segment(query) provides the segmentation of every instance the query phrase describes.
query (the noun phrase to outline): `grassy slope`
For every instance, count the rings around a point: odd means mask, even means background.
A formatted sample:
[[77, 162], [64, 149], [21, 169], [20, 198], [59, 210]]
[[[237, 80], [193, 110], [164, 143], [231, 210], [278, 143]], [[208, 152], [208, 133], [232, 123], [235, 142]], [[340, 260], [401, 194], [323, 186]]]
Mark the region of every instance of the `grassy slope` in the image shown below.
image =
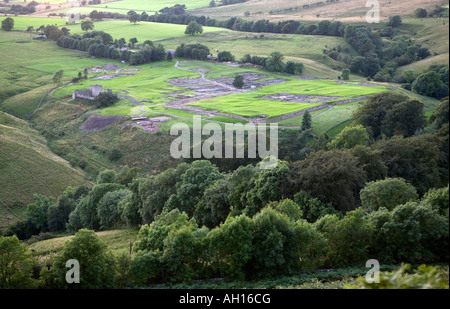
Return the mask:
[[38, 193], [46, 195], [58, 196], [69, 186], [88, 185], [90, 182], [82, 171], [72, 168], [67, 161], [53, 154], [48, 147], [46, 140], [30, 127], [28, 123], [5, 113], [0, 112], [0, 210], [2, 214], [0, 217], [0, 227], [17, 220], [14, 212], [24, 208], [26, 204], [32, 201], [33, 194]]
[[[73, 69], [75, 63], [79, 61], [85, 61], [81, 57], [87, 57], [84, 53], [74, 51], [59, 49], [54, 42], [32, 40], [28, 43], [16, 43], [22, 41], [29, 41], [29, 34], [15, 31], [10, 32], [0, 31], [0, 53], [2, 56], [2, 60], [0, 64], [0, 109], [21, 117], [33, 110], [34, 110], [45, 92], [55, 86], [52, 82], [53, 73], [61, 69], [65, 70], [65, 80], [75, 76], [78, 70]], [[39, 67], [51, 66], [52, 69], [45, 68], [43, 69]]]
[[[347, 46], [349, 50], [349, 55], [354, 55], [357, 53], [346, 42], [344, 38], [320, 36], [313, 36], [274, 34], [264, 34], [263, 38], [259, 38], [259, 34], [233, 31], [222, 31], [224, 32], [206, 33], [201, 36], [186, 36], [168, 40], [160, 41], [168, 49], [174, 49], [182, 43], [190, 44], [197, 43], [207, 45], [210, 49], [213, 55], [217, 55], [217, 51], [229, 50], [238, 60], [246, 54], [268, 57], [273, 51], [279, 51], [283, 53], [287, 60], [295, 60], [305, 63], [305, 75], [311, 75], [319, 77], [327, 77], [337, 78], [343, 65], [343, 64], [323, 55], [323, 49], [341, 46], [344, 50]], [[341, 55], [345, 56], [344, 51]]]
[[[138, 233], [138, 230], [132, 229], [126, 230], [120, 230], [102, 231], [96, 233], [102, 241], [106, 243], [108, 247], [113, 253], [117, 253], [123, 251], [129, 251], [130, 242], [134, 242]], [[37, 242], [30, 245], [30, 250], [32, 250], [32, 254], [36, 257], [42, 262], [46, 260], [59, 253], [63, 248], [65, 243], [74, 236], [66, 236], [46, 240]]]
[[[107, 32], [117, 39], [124, 37], [127, 40], [133, 37], [137, 38], [139, 42], [143, 42], [146, 40], [152, 40], [152, 41], [178, 37], [182, 37], [187, 36], [184, 34], [186, 27], [185, 25], [165, 24], [161, 23], [141, 22], [133, 24], [126, 20], [108, 20], [106, 21], [102, 21], [94, 22], [94, 30], [99, 30]], [[81, 29], [80, 25], [77, 24], [72, 26], [68, 26], [72, 34], [81, 34], [85, 33]], [[222, 31], [225, 29], [212, 27], [203, 27], [204, 33]]]
[[[310, 5], [320, 1], [314, 0], [302, 0], [301, 2], [288, 0], [250, 0], [248, 2], [213, 8], [196, 9], [191, 12], [197, 15], [204, 15], [212, 18], [223, 19], [235, 16], [239, 17], [243, 17], [246, 10], [252, 14], [248, 18], [253, 20], [262, 19], [267, 19], [275, 21], [294, 19], [310, 20], [333, 19], [339, 19], [343, 21], [356, 22], [364, 22], [366, 13], [369, 9], [365, 7], [366, 1], [342, 0], [336, 3], [327, 3], [323, 6], [306, 8], [302, 8], [303, 5]], [[398, 0], [394, 1], [386, 0], [380, 0], [381, 18], [386, 21], [387, 16], [396, 15], [412, 15], [417, 7], [421, 7], [431, 9], [449, 1], [435, 0]]]

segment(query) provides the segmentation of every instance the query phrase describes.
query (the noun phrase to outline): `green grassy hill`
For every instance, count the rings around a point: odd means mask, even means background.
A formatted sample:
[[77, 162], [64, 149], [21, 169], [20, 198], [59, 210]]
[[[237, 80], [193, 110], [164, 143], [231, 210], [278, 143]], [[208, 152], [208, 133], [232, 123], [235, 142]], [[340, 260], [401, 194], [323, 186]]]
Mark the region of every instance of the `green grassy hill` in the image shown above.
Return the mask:
[[47, 141], [26, 122], [8, 114], [0, 112], [0, 227], [4, 227], [9, 224], [20, 219], [21, 215], [27, 204], [32, 201], [33, 194], [37, 193], [47, 195], [58, 196], [69, 186], [89, 185], [90, 181], [82, 171], [74, 168], [66, 161], [52, 153], [47, 145]]

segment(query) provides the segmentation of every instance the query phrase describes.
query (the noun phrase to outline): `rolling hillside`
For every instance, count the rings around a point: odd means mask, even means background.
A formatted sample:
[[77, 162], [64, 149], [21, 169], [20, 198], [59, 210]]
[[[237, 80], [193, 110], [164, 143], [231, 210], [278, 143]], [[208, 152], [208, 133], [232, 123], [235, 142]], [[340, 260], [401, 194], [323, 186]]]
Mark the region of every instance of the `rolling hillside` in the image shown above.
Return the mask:
[[38, 193], [46, 195], [57, 196], [63, 192], [67, 186], [89, 185], [90, 183], [84, 173], [71, 167], [69, 163], [51, 152], [45, 139], [34, 130], [24, 121], [0, 111], [0, 228], [19, 220], [28, 202], [32, 201], [33, 194]]

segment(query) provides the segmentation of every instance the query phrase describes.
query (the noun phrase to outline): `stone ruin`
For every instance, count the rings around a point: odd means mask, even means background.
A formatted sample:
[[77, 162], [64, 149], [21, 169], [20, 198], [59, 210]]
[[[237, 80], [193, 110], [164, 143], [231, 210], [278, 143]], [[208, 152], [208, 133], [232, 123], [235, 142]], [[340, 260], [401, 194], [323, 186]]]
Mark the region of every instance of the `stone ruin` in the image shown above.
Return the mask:
[[112, 93], [112, 89], [105, 89], [103, 92], [102, 85], [90, 85], [90, 89], [88, 90], [78, 90], [73, 92], [72, 95], [72, 99], [80, 98], [89, 100], [93, 100], [101, 93]]

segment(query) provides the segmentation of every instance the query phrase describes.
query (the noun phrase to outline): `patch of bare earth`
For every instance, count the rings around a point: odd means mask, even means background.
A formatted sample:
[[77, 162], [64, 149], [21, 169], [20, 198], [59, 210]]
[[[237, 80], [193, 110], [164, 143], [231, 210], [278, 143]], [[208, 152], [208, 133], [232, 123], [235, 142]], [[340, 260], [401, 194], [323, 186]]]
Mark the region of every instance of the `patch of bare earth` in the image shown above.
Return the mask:
[[84, 123], [80, 128], [81, 130], [89, 132], [98, 131], [110, 126], [117, 122], [123, 118], [123, 116], [103, 116], [91, 115]]

